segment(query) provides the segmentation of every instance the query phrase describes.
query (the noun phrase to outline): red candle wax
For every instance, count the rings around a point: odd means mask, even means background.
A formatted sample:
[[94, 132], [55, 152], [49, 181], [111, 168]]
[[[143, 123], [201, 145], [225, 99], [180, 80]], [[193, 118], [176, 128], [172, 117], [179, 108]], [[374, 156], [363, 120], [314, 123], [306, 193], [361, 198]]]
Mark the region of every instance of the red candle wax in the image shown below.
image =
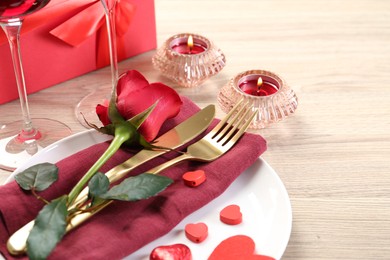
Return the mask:
[[[244, 93], [255, 96], [266, 96], [271, 95], [277, 92], [279, 88], [272, 80], [267, 77], [263, 77], [259, 75], [252, 75], [244, 77], [239, 81], [238, 87], [244, 92]], [[263, 78], [262, 79], [262, 84], [259, 85], [258, 82], [259, 77]]]
[[171, 44], [171, 48], [176, 52], [182, 54], [198, 54], [204, 52], [207, 48], [207, 44], [202, 41], [195, 39], [192, 45], [188, 43], [188, 37], [183, 37], [181, 38], [175, 39]]

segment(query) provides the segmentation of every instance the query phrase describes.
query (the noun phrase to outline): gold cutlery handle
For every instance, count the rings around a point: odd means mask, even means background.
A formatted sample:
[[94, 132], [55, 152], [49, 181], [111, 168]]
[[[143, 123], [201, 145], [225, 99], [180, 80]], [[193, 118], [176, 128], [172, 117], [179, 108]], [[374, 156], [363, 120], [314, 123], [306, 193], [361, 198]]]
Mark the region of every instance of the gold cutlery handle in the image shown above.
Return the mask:
[[[159, 146], [175, 149], [191, 140], [206, 130], [214, 118], [215, 112], [215, 105], [209, 105], [164, 134], [157, 139], [155, 144]], [[158, 151], [144, 149], [120, 165], [115, 167], [106, 173], [111, 183], [117, 181], [125, 176], [130, 171], [149, 160], [159, 156], [168, 151], [164, 150]], [[13, 255], [20, 255], [26, 253], [26, 243], [30, 232], [34, 225], [34, 221], [31, 221], [14, 233], [9, 239], [7, 243], [7, 250]], [[107, 201], [92, 212], [83, 213], [76, 216], [71, 219], [71, 223], [67, 227], [67, 232], [85, 221], [111, 203], [113, 201]], [[81, 192], [69, 209], [73, 209], [77, 206], [81, 206], [88, 199], [88, 187], [87, 187], [81, 191]]]
[[[96, 207], [93, 211], [89, 212], [85, 212], [77, 215], [73, 217], [67, 227], [67, 232], [81, 224], [100, 211], [109, 205], [114, 201], [111, 200], [106, 200], [101, 204]], [[168, 161], [152, 169], [147, 171], [147, 173], [156, 174], [157, 174], [162, 171], [183, 161], [186, 160], [193, 158], [192, 156], [186, 153], [183, 154]], [[113, 178], [115, 178], [115, 176], [113, 175], [109, 175]]]
[[[34, 221], [31, 221], [13, 234], [7, 242], [7, 249], [11, 255], [20, 255], [26, 253], [26, 245], [28, 236], [34, 225]], [[87, 212], [76, 215], [70, 219], [70, 222], [66, 228], [66, 232], [68, 232], [90, 218], [92, 216], [113, 202], [112, 200], [108, 200], [103, 203], [92, 212]]]
[[194, 157], [186, 153], [183, 153], [183, 154], [168, 161], [152, 169], [147, 171], [147, 173], [156, 174], [160, 173], [162, 171], [179, 163], [185, 160], [188, 160], [193, 158]]
[[[13, 255], [18, 255], [22, 254], [26, 252], [26, 244], [28, 236], [34, 224], [34, 221], [30, 221], [29, 223], [24, 226], [16, 232], [11, 236], [7, 243], [7, 248], [9, 252]], [[78, 226], [103, 209], [109, 205], [114, 201], [110, 200], [107, 200], [91, 212], [85, 212], [77, 215], [73, 217], [67, 227], [67, 232]], [[192, 156], [186, 153], [183, 154], [168, 161], [146, 172], [153, 174], [157, 174], [164, 170], [181, 162], [192, 158]], [[120, 170], [119, 168], [115, 168], [106, 173], [107, 176], [111, 182], [118, 180], [124, 176], [128, 172], [137, 166], [136, 162], [134, 165], [129, 165], [123, 166]], [[71, 209], [83, 203], [87, 200], [88, 194], [88, 188], [85, 188], [79, 195], [75, 201], [75, 203], [69, 208]]]
[[[20, 255], [26, 253], [26, 245], [29, 234], [33, 227], [35, 222], [36, 221], [32, 220], [14, 233], [7, 242], [7, 249], [11, 255]], [[109, 205], [113, 201], [108, 201], [94, 211], [80, 214], [77, 215], [71, 219], [67, 227], [67, 232], [76, 227], [104, 208]], [[114, 182], [120, 179], [127, 173], [136, 167], [138, 163], [132, 163], [130, 166], [129, 162], [127, 165], [121, 165], [121, 167], [115, 167], [105, 174], [109, 178], [110, 182]], [[75, 208], [78, 206], [83, 204], [87, 199], [89, 190], [87, 186], [80, 193], [73, 204], [68, 208], [71, 209]]]
[[[26, 244], [28, 236], [34, 225], [34, 220], [32, 220], [13, 234], [7, 242], [7, 248], [11, 255], [20, 255], [26, 253]], [[132, 170], [139, 165], [138, 161], [125, 163], [112, 169], [106, 173], [106, 175], [110, 181], [110, 183], [114, 182], [120, 179], [125, 176], [128, 172]], [[79, 214], [73, 217], [67, 227], [67, 232], [76, 227], [110, 204], [111, 204], [111, 200], [102, 203], [98, 208], [91, 212], [87, 212]], [[83, 204], [87, 199], [89, 190], [86, 186], [81, 192], [72, 205], [69, 209], [75, 208]], [[166, 163], [160, 165], [165, 167], [154, 173], [156, 173], [170, 166]], [[153, 168], [157, 170], [159, 167]], [[178, 158], [182, 156], [176, 157]]]
[[8, 239], [7, 244], [7, 249], [11, 255], [20, 255], [25, 253], [26, 251], [26, 245], [28, 236], [34, 225], [35, 221], [31, 221], [25, 225], [17, 231]]

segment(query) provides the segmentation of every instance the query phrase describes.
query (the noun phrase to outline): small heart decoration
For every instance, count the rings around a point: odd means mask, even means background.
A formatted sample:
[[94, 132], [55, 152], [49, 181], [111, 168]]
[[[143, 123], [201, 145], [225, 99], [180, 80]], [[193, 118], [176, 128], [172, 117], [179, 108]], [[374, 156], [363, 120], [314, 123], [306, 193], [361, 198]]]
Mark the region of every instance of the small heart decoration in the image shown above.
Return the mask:
[[255, 248], [255, 244], [252, 238], [244, 235], [237, 235], [228, 238], [222, 241], [214, 250], [208, 259], [209, 260], [276, 260], [273, 258], [268, 256], [262, 255], [254, 254]]
[[206, 179], [206, 176], [204, 171], [202, 170], [198, 170], [194, 171], [190, 171], [185, 173], [182, 177], [185, 184], [190, 187], [196, 187], [203, 183]]
[[202, 242], [203, 241], [207, 238], [208, 234], [208, 228], [206, 224], [201, 222], [199, 223], [192, 224], [192, 223], [186, 225], [185, 228], [185, 234], [187, 238], [193, 242], [198, 243]]
[[191, 260], [192, 256], [190, 248], [184, 244], [172, 244], [174, 245], [170, 245], [160, 246], [153, 249], [150, 255], [150, 260], [164, 260], [168, 259], [175, 260]]
[[241, 210], [239, 206], [234, 204], [226, 207], [220, 211], [220, 219], [223, 223], [231, 225], [236, 225], [241, 223], [242, 221], [242, 214]]

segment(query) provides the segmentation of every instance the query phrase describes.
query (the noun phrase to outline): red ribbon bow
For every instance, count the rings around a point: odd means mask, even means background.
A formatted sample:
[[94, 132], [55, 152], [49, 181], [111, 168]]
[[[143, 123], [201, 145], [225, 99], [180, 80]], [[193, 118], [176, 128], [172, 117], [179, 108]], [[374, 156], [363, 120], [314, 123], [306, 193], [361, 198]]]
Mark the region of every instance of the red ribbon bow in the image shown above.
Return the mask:
[[[51, 34], [65, 42], [75, 47], [79, 45], [89, 37], [96, 33], [96, 63], [98, 68], [108, 65], [110, 61], [109, 57], [108, 38], [103, 6], [100, 0], [52, 0], [47, 6], [38, 12], [27, 17], [22, 27], [22, 34], [31, 31], [45, 23], [47, 17], [60, 16], [65, 16], [69, 17], [69, 13], [74, 13], [76, 9], [76, 14], [71, 17], [50, 31]], [[115, 21], [117, 44], [118, 60], [126, 59], [126, 54], [124, 46], [124, 40], [123, 38], [129, 27], [135, 11], [135, 6], [128, 0], [116, 0], [117, 2], [115, 9]], [[0, 44], [6, 43], [6, 39], [5, 35], [0, 35]], [[107, 1], [116, 1], [114, 0], [104, 0]]]
[[[71, 45], [76, 47], [89, 37], [96, 33], [96, 41], [97, 51], [96, 55], [97, 59], [97, 67], [103, 67], [110, 63], [108, 40], [107, 27], [103, 6], [100, 0], [95, 0], [85, 5], [85, 1], [79, 1], [84, 3], [84, 9], [57, 27], [50, 31], [51, 34]], [[117, 4], [115, 6], [115, 30], [117, 41], [118, 61], [126, 57], [123, 37], [129, 28], [135, 9], [133, 5], [127, 0], [117, 0]], [[76, 5], [80, 5], [78, 2]]]

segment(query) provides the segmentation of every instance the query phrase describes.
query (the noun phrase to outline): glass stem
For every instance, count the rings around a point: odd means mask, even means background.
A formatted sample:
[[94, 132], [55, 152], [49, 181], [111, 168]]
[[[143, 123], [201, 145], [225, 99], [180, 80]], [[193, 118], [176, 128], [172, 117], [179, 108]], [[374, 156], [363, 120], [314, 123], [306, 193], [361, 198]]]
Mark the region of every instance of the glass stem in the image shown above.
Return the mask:
[[118, 78], [118, 70], [117, 51], [116, 40], [115, 17], [115, 10], [117, 2], [117, 0], [101, 0], [102, 3], [105, 11], [106, 24], [107, 28], [108, 38], [109, 53], [110, 57], [111, 71], [111, 78], [112, 82], [111, 97], [115, 92], [116, 94], [116, 86]]
[[8, 39], [11, 52], [16, 80], [20, 102], [22, 112], [23, 120], [23, 127], [21, 132], [18, 137], [19, 137], [20, 141], [23, 141], [37, 138], [38, 132], [33, 127], [30, 115], [27, 96], [26, 88], [23, 70], [20, 51], [20, 32], [22, 24], [22, 19], [13, 19], [5, 23], [1, 23], [1, 27], [2, 27]]

